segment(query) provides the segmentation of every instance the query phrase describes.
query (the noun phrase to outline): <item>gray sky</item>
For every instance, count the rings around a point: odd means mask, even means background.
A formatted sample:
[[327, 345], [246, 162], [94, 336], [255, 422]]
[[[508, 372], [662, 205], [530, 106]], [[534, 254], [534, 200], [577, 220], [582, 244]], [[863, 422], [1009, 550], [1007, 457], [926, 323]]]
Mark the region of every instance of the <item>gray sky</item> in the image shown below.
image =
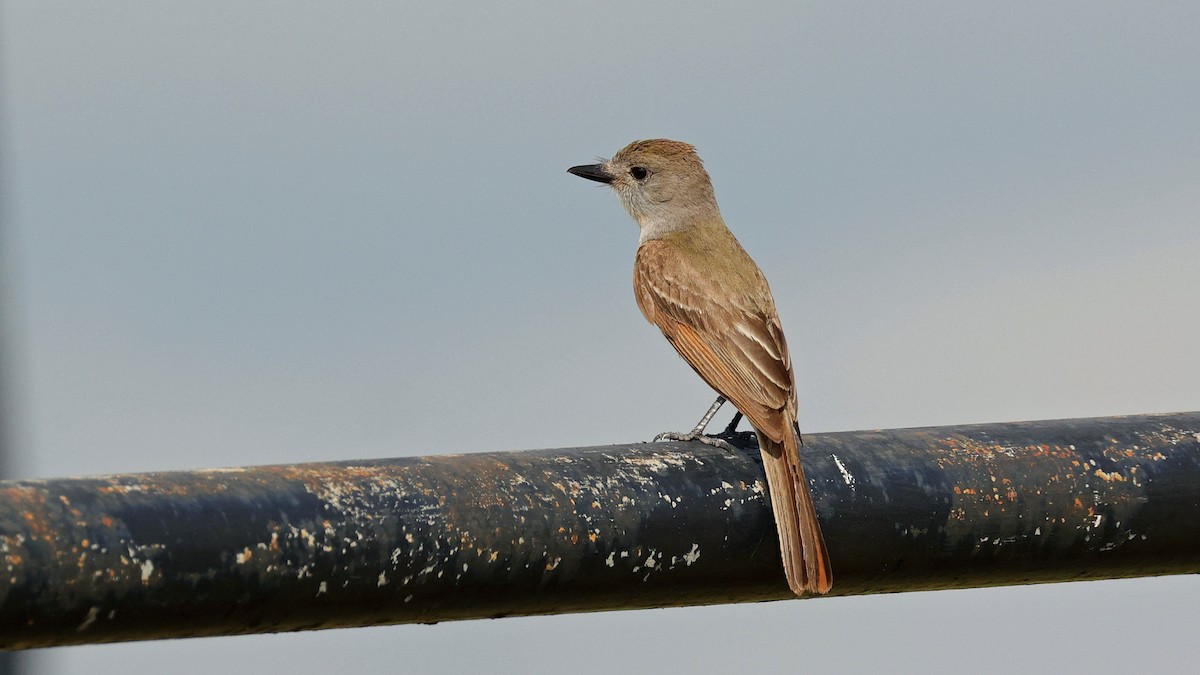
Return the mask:
[[[803, 429], [820, 431], [1200, 409], [1200, 121], [1200, 3], [1169, 3], [790, 3], [763, 9], [704, 8], [694, 3], [505, 3], [467, 9], [429, 3], [73, 2], [10, 0], [0, 5], [0, 78], [8, 313], [19, 476], [45, 476], [614, 443], [690, 425], [712, 395], [637, 312], [630, 287], [637, 229], [607, 192], [564, 173], [639, 138], [665, 136], [695, 143], [711, 172], [725, 218], [771, 280], [796, 363]], [[132, 666], [173, 673], [243, 672], [454, 672], [773, 671], [798, 662], [822, 671], [968, 669], [973, 671], [1173, 669], [1200, 659], [1194, 632], [1195, 577], [380, 628], [48, 650], [35, 657], [42, 673], [108, 672]]]

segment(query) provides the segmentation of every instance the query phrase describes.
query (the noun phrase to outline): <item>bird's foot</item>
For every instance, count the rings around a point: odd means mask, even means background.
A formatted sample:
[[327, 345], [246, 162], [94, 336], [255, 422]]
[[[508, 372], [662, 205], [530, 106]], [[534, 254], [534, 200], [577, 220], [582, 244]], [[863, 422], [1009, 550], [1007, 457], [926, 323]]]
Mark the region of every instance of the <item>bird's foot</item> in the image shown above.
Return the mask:
[[729, 452], [739, 452], [739, 449], [723, 437], [724, 433], [714, 436], [706, 435], [695, 430], [686, 433], [674, 432], [667, 432], [661, 433], [654, 437], [654, 442], [669, 441], [684, 442], [697, 441], [709, 445], [723, 449]]
[[757, 444], [757, 440], [753, 432], [737, 432], [736, 428], [742, 417], [741, 412], [736, 412], [733, 418], [726, 428], [720, 434], [708, 435], [704, 433], [705, 428], [720, 407], [725, 403], [726, 399], [721, 395], [716, 400], [699, 422], [691, 431], [686, 433], [672, 432], [665, 432], [655, 436], [654, 441], [673, 441], [682, 442], [697, 441], [735, 453], [741, 452], [735, 443], [746, 446], [753, 446]]

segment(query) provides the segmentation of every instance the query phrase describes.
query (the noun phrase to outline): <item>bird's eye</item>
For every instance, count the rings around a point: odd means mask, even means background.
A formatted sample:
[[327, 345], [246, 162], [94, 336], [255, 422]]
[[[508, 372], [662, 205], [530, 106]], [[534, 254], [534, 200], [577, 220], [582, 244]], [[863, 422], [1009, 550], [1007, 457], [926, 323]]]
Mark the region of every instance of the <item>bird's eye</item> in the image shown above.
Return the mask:
[[635, 166], [630, 169], [630, 173], [632, 177], [639, 181], [645, 180], [648, 176], [649, 172], [646, 168], [639, 166]]

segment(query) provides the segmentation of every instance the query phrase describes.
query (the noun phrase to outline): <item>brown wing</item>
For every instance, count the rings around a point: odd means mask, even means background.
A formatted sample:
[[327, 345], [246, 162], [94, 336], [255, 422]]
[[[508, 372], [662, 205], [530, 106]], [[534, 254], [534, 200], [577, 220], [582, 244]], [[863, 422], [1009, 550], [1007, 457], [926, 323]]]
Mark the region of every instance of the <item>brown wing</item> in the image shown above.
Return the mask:
[[692, 265], [663, 241], [648, 241], [639, 248], [635, 264], [634, 284], [638, 305], [648, 320], [658, 326], [677, 351], [706, 382], [727, 399], [762, 433], [779, 442], [788, 434], [795, 416], [794, 382], [787, 348], [766, 280], [752, 263], [755, 278], [719, 280]]
[[782, 559], [790, 587], [797, 594], [828, 592], [832, 585], [831, 566], [799, 453], [799, 436], [794, 430], [796, 408], [790, 358], [767, 283], [756, 266], [736, 244], [730, 254], [744, 256], [744, 264], [733, 266], [722, 279], [720, 269], [697, 269], [694, 262], [702, 257], [683, 254], [664, 241], [649, 241], [638, 249], [634, 281], [638, 304], [647, 319], [658, 326], [670, 342], [702, 378], [737, 407], [756, 428], [779, 538]]

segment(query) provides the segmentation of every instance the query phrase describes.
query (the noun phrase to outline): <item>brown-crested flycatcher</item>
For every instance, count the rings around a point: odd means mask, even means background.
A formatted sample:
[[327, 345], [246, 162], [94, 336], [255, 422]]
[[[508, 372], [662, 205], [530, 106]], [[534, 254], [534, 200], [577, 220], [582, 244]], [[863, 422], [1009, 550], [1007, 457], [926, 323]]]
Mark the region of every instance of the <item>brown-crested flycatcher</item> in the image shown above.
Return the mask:
[[701, 433], [716, 410], [727, 398], [754, 426], [765, 468], [787, 581], [795, 593], [826, 593], [832, 585], [831, 568], [801, 460], [797, 408], [790, 358], [773, 298], [764, 275], [728, 229], [721, 217], [709, 177], [692, 145], [661, 139], [632, 142], [605, 163], [572, 167], [569, 173], [609, 185], [641, 229], [634, 271], [634, 286], [637, 304], [649, 322], [655, 324], [689, 365], [721, 396], [691, 434], [666, 434], [668, 438], [711, 441]]

